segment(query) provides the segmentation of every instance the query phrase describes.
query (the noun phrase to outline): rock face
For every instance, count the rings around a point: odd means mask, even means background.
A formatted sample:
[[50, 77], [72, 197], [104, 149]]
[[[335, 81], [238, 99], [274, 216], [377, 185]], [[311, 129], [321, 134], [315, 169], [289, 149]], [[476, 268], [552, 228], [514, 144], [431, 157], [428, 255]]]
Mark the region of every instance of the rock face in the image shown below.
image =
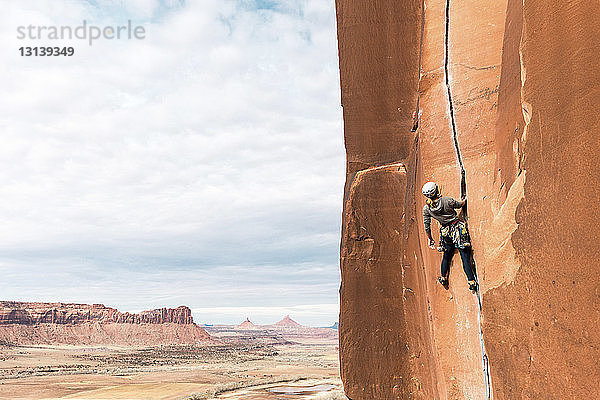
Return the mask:
[[[599, 253], [593, 223], [600, 216], [595, 206], [600, 198], [598, 118], [600, 67], [596, 54], [600, 35], [600, 3], [579, 1], [500, 0], [428, 1], [408, 0], [336, 0], [347, 167], [341, 249], [340, 359], [345, 390], [351, 399], [583, 399], [598, 391], [600, 335], [594, 328], [599, 322]], [[479, 297], [468, 291], [458, 255], [452, 267], [448, 292], [434, 281], [439, 274], [440, 254], [428, 248], [422, 226], [420, 186], [429, 179], [439, 183], [445, 195], [460, 197], [461, 168], [465, 171], [469, 202], [461, 217], [469, 221], [480, 288]], [[410, 132], [417, 103], [422, 114], [417, 132]]]
[[84, 304], [60, 303], [17, 302], [1, 301], [0, 306], [0, 343], [25, 345], [32, 344], [97, 344], [142, 345], [191, 343], [212, 340], [205, 330], [194, 324], [190, 309], [184, 305], [173, 309], [164, 308], [134, 313], [122, 313], [115, 309], [100, 304], [88, 305]]

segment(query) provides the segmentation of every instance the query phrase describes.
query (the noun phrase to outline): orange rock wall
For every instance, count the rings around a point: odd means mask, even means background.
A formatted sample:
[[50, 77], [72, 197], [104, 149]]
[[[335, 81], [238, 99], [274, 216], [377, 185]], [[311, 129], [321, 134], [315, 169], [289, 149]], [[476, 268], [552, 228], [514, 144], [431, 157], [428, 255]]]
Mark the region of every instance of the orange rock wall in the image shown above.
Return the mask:
[[340, 341], [341, 373], [348, 395], [353, 399], [379, 399], [406, 398], [429, 399], [438, 397], [435, 385], [436, 375], [432, 358], [428, 316], [422, 311], [427, 309], [425, 297], [419, 296], [424, 290], [422, 263], [417, 259], [419, 255], [415, 232], [416, 215], [403, 213], [414, 200], [406, 196], [407, 188], [414, 185], [414, 178], [407, 177], [405, 165], [397, 164], [363, 171], [356, 175], [350, 187], [344, 215], [345, 225], [341, 261], [342, 265], [341, 306], [339, 331]]
[[[341, 248], [340, 372], [350, 399], [485, 399], [487, 390], [494, 399], [583, 398], [598, 390], [598, 335], [590, 328], [597, 325], [599, 300], [597, 256], [592, 223], [599, 214], [590, 204], [598, 200], [598, 87], [598, 3], [515, 0], [484, 1], [480, 0], [431, 0], [426, 3], [420, 89], [421, 122], [416, 134], [409, 131], [417, 97], [422, 1], [336, 1], [337, 10], [342, 100], [348, 162]], [[441, 255], [427, 248], [422, 226], [420, 185], [429, 179], [439, 182], [445, 195], [460, 197], [460, 169], [452, 131], [444, 67], [447, 61], [459, 150], [466, 173], [468, 206], [463, 217], [468, 218], [481, 290], [482, 314], [476, 296], [468, 291], [458, 254], [451, 270], [449, 291], [436, 285]], [[486, 388], [483, 354], [488, 356], [492, 384]], [[444, 48], [448, 23], [448, 51]]]
[[[510, 164], [520, 166], [523, 178], [521, 199], [516, 210], [516, 227], [509, 240], [516, 251], [516, 268], [501, 264], [493, 265], [497, 273], [509, 278], [496, 281], [484, 297], [484, 325], [494, 388], [494, 399], [568, 399], [597, 398], [600, 387], [600, 335], [596, 328], [600, 323], [600, 269], [596, 222], [600, 214], [596, 205], [600, 197], [600, 141], [598, 113], [600, 102], [600, 44], [600, 3], [586, 1], [509, 1], [506, 26], [514, 26], [514, 30], [505, 35], [503, 57], [508, 66], [503, 64], [501, 94], [506, 91], [496, 129], [496, 140], [512, 143], [512, 154], [507, 144], [502, 155], [508, 169]], [[501, 184], [512, 191], [519, 178], [510, 186], [513, 177], [502, 174]], [[519, 101], [523, 110], [521, 114], [510, 112]], [[518, 34], [520, 45], [515, 46]]]

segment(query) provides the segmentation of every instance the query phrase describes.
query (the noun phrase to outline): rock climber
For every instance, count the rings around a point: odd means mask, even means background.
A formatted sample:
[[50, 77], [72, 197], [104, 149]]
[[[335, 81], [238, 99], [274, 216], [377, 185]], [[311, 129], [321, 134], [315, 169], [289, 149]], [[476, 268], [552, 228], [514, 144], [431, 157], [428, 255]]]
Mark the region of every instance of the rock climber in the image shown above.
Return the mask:
[[426, 204], [423, 209], [423, 217], [425, 230], [428, 238], [428, 243], [430, 248], [435, 249], [435, 242], [431, 233], [431, 217], [435, 218], [440, 224], [440, 246], [438, 249], [443, 252], [443, 257], [441, 265], [441, 275], [438, 279], [438, 282], [447, 289], [449, 272], [451, 262], [456, 248], [461, 256], [464, 272], [467, 278], [470, 290], [477, 290], [477, 283], [474, 274], [471, 261], [471, 243], [469, 233], [465, 222], [460, 220], [455, 210], [463, 207], [466, 201], [466, 195], [458, 201], [450, 197], [442, 197], [437, 184], [433, 182], [426, 182], [421, 190], [426, 199]]

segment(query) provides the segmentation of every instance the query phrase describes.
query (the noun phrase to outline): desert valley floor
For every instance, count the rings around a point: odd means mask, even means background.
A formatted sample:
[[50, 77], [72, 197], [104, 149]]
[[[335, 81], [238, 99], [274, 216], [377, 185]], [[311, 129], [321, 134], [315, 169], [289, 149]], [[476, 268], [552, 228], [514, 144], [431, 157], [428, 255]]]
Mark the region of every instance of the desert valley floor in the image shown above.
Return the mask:
[[337, 333], [322, 335], [309, 330], [289, 329], [289, 338], [276, 331], [253, 326], [247, 330], [229, 326], [205, 328], [217, 342], [213, 344], [185, 344], [137, 347], [108, 346], [55, 345], [0, 346], [0, 399], [241, 399], [256, 400], [263, 399], [342, 399], [339, 375]]

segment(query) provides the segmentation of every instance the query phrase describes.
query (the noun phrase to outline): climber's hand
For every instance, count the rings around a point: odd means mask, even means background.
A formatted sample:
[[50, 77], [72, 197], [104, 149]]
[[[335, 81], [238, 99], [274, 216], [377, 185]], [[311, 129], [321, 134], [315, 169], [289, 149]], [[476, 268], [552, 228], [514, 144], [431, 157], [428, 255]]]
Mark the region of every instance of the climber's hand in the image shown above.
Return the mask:
[[431, 249], [435, 249], [435, 241], [433, 239], [429, 239], [429, 243], [428, 244]]

